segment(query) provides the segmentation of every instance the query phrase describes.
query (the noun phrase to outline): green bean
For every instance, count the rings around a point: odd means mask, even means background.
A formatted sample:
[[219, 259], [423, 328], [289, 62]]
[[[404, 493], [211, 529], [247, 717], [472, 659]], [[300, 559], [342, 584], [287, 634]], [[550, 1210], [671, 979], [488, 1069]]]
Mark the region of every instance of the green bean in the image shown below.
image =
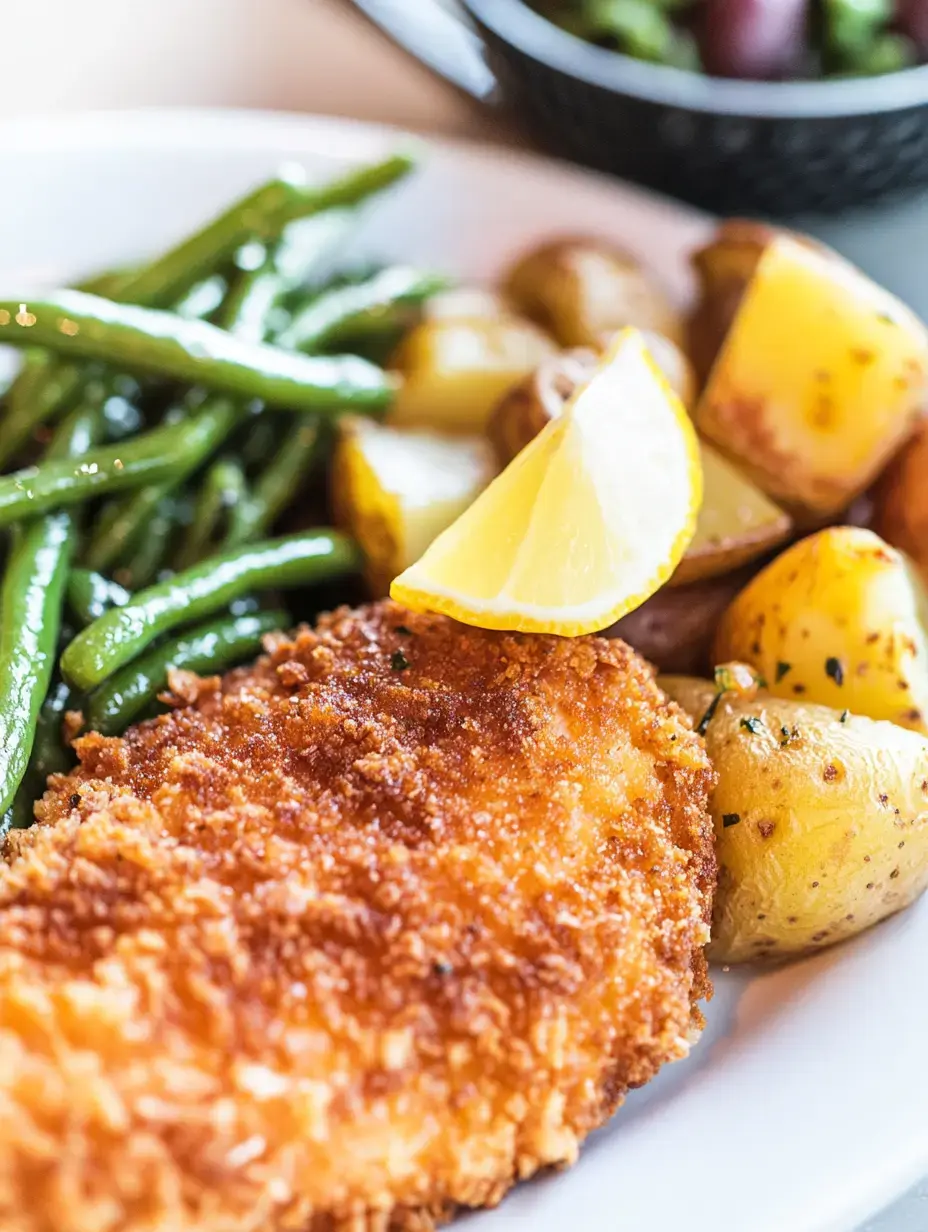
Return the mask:
[[200, 489], [192, 521], [182, 548], [177, 558], [177, 569], [188, 568], [207, 555], [224, 511], [235, 509], [247, 499], [247, 484], [242, 466], [235, 460], [221, 458], [214, 463], [207, 472]]
[[260, 648], [263, 635], [286, 626], [290, 617], [283, 611], [270, 611], [257, 614], [208, 621], [163, 644], [158, 645], [102, 683], [88, 698], [85, 711], [88, 727], [105, 735], [119, 734], [154, 702], [167, 683], [169, 670], [186, 670], [198, 673], [218, 673], [255, 654]]
[[63, 653], [60, 664], [65, 678], [81, 689], [91, 690], [123, 665], [133, 660], [156, 638], [183, 624], [212, 614], [244, 594], [267, 587], [281, 588], [315, 582], [357, 571], [361, 559], [354, 542], [337, 532], [323, 528], [225, 551], [134, 596], [131, 604], [109, 611], [77, 635]]
[[95, 525], [92, 537], [83, 557], [82, 564], [93, 570], [104, 571], [117, 561], [153, 515], [160, 502], [202, 464], [206, 457], [215, 450], [242, 415], [226, 399], [212, 399], [197, 413], [200, 421], [207, 417], [212, 430], [201, 433], [194, 444], [178, 454], [170, 474], [159, 481], [142, 487], [124, 499], [104, 509]]
[[388, 330], [406, 321], [413, 309], [448, 286], [449, 282], [446, 278], [404, 267], [395, 267], [383, 271], [367, 282], [333, 289], [308, 304], [279, 335], [276, 341], [279, 346], [294, 350], [317, 351], [338, 345], [348, 339]]
[[223, 330], [202, 321], [186, 321], [176, 315], [113, 302], [74, 291], [62, 291], [49, 300], [21, 304], [16, 301], [0, 301], [0, 341], [22, 346], [36, 342], [61, 354], [100, 360], [115, 367], [149, 372], [295, 410], [335, 411], [341, 408], [376, 411], [390, 404], [394, 383], [382, 370], [354, 356], [324, 357], [296, 355], [271, 346], [240, 341]]
[[196, 281], [209, 275], [250, 239], [274, 239], [287, 224], [299, 218], [346, 206], [352, 206], [403, 178], [412, 169], [413, 161], [407, 154], [398, 153], [377, 163], [350, 170], [341, 178], [322, 185], [307, 184], [296, 178], [283, 176], [262, 185], [232, 205], [213, 221], [142, 270], [123, 288], [122, 301], [154, 306], [164, 306], [174, 301]]
[[94, 571], [83, 568], [73, 568], [70, 572], [67, 584], [67, 597], [69, 609], [83, 627], [102, 615], [112, 606], [124, 606], [132, 596], [129, 591], [110, 579]]
[[138, 527], [135, 537], [126, 546], [126, 551], [120, 561], [119, 577], [132, 589], [136, 590], [150, 583], [165, 565], [178, 523], [178, 503], [170, 494], [160, 500], [153, 510], [149, 520]]
[[168, 479], [182, 466], [188, 466], [191, 456], [206, 457], [242, 413], [236, 405], [224, 400], [213, 400], [197, 414], [182, 422], [160, 427], [117, 445], [93, 449], [78, 461], [53, 457], [33, 467], [0, 477], [0, 527], [52, 509], [81, 503], [93, 497], [127, 490]]
[[[69, 512], [58, 512], [23, 523], [16, 528], [0, 591], [0, 814], [11, 805], [27, 768], [35, 737], [36, 720], [47, 692], [55, 660], [66, 583], [74, 538], [74, 522]], [[103, 422], [99, 406], [79, 407], [60, 427], [50, 448], [53, 465], [63, 457], [73, 469], [73, 458], [84, 454]]]
[[228, 293], [228, 281], [222, 275], [216, 274], [196, 284], [179, 300], [174, 309], [177, 314], [187, 319], [212, 319], [213, 315], [220, 309]]
[[10, 390], [8, 408], [0, 434], [0, 467], [4, 466], [17, 455], [38, 428], [78, 394], [84, 377], [84, 370], [81, 365], [69, 362], [58, 363], [51, 355], [41, 350], [28, 350], [24, 366]]
[[650, 0], [586, 0], [583, 11], [591, 39], [608, 38], [615, 39], [622, 51], [637, 58], [657, 62], [665, 62], [673, 42], [673, 27], [667, 16]]
[[[254, 237], [275, 238], [291, 221], [354, 205], [397, 182], [411, 170], [414, 160], [400, 152], [377, 163], [353, 169], [340, 178], [324, 185], [308, 185], [282, 177], [263, 185], [229, 207], [220, 216], [146, 266], [120, 277], [109, 293], [123, 303], [134, 303], [158, 308], [172, 305], [201, 279], [209, 278], [224, 261], [229, 260], [241, 245]], [[12, 389], [10, 415], [16, 434], [11, 436], [9, 423], [5, 425], [0, 453], [0, 466], [10, 459], [39, 424], [59, 410], [67, 398], [76, 395], [83, 379], [80, 366], [51, 362], [46, 375], [55, 382], [55, 390], [44, 391], [40, 402], [36, 388], [21, 388], [18, 379]]]
[[235, 504], [226, 541], [228, 547], [251, 541], [268, 532], [282, 511], [293, 499], [304, 476], [318, 457], [325, 442], [325, 435], [318, 422], [298, 423], [287, 436], [255, 485], [254, 490]]

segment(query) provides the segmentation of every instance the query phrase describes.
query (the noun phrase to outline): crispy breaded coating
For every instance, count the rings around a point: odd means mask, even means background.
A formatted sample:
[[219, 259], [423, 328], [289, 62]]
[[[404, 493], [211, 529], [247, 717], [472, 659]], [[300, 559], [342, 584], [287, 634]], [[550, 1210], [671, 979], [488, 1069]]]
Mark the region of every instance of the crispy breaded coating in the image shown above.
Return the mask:
[[113, 739], [91, 734], [78, 742], [80, 768], [53, 780], [34, 829], [9, 836], [0, 866], [0, 1227], [5, 1232], [231, 1232], [429, 1229], [459, 1206], [495, 1204], [518, 1178], [574, 1160], [581, 1140], [667, 1061], [685, 1055], [708, 985], [703, 953], [716, 868], [706, 801], [713, 777], [701, 742], [638, 657], [621, 642], [488, 633], [383, 603], [336, 613], [276, 645], [255, 666], [198, 685], [194, 702]]

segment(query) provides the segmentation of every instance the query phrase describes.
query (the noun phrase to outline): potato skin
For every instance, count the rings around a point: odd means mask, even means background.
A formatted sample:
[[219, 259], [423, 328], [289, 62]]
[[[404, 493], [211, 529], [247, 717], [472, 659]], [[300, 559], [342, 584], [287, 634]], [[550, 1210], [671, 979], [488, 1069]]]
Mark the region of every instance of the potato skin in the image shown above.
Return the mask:
[[[815, 951], [856, 934], [913, 902], [928, 887], [928, 739], [895, 725], [842, 714], [829, 708], [759, 695], [754, 701], [723, 697], [706, 731], [707, 749], [718, 779], [710, 804], [715, 826], [720, 873], [709, 956], [722, 964], [769, 960]], [[668, 676], [659, 683], [698, 722], [716, 691], [710, 682]]]
[[799, 541], [763, 569], [732, 602], [721, 622], [713, 648], [715, 662], [737, 659], [751, 664], [763, 674], [773, 695], [816, 702], [877, 719], [886, 719], [918, 731], [928, 731], [928, 647], [919, 614], [924, 603], [920, 585], [902, 556], [869, 530], [856, 527], [832, 527]]
[[872, 523], [874, 530], [889, 543], [902, 551], [914, 562], [924, 581], [928, 582], [928, 420], [923, 419], [919, 423], [912, 437], [884, 472], [873, 494], [874, 510]]
[[697, 675], [712, 671], [711, 650], [720, 619], [732, 600], [754, 574], [756, 566], [750, 565], [731, 574], [680, 586], [665, 586], [636, 610], [624, 617], [607, 631], [605, 636], [619, 636], [662, 671]]
[[734, 461], [756, 484], [808, 528], [835, 521], [843, 510], [874, 482], [889, 459], [910, 434], [923, 411], [928, 385], [928, 331], [907, 307], [843, 260], [780, 234], [767, 245], [744, 294], [693, 416], [701, 433]]
[[598, 346], [603, 334], [629, 326], [653, 330], [682, 345], [684, 330], [683, 317], [663, 289], [635, 257], [602, 238], [588, 237], [564, 237], [544, 243], [520, 257], [504, 277], [503, 289], [520, 311], [543, 326], [563, 347]]
[[578, 386], [589, 380], [597, 368], [599, 357], [591, 348], [575, 348], [551, 356], [544, 361], [518, 385], [506, 393], [494, 408], [487, 426], [487, 432], [501, 465], [505, 467], [552, 420], [560, 416], [564, 406]]

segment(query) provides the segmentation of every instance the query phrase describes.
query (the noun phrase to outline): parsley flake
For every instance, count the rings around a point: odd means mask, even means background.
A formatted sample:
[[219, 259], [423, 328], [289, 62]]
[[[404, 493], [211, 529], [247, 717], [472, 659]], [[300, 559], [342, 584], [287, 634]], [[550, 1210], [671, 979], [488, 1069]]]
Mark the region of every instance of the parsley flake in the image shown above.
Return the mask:
[[399, 625], [395, 627], [395, 632], [402, 636], [412, 636], [412, 632], [407, 626], [403, 625]]
[[729, 814], [724, 814], [722, 820], [724, 828], [729, 828], [740, 823], [741, 819], [739, 814], [735, 813], [731, 813]]
[[825, 667], [826, 675], [834, 681], [838, 687], [843, 686], [844, 678], [844, 669], [840, 660], [835, 657], [830, 657], [826, 660]]
[[792, 667], [791, 663], [783, 661], [778, 661], [776, 665], [776, 672], [775, 679], [778, 684], [788, 673]]
[[844, 709], [841, 714], [839, 721], [844, 725], [850, 717], [850, 712], [848, 709]]
[[390, 662], [392, 670], [397, 672], [405, 670], [410, 666], [409, 662], [401, 650], [397, 650], [392, 653]]
[[747, 730], [754, 735], [761, 734], [763, 730], [763, 723], [758, 717], [751, 716], [740, 719], [740, 727]]

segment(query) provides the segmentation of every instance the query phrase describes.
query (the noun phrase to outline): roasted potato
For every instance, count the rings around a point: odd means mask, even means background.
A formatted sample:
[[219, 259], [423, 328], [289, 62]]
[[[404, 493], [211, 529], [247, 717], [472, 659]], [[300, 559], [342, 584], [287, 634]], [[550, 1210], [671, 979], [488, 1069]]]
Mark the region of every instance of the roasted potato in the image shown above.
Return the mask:
[[[751, 700], [723, 694], [705, 730], [708, 753], [718, 777], [710, 805], [715, 825], [720, 873], [709, 954], [715, 961], [726, 963], [774, 959], [817, 950], [855, 934], [910, 904], [928, 886], [928, 739], [890, 723], [874, 721], [824, 707], [760, 695]], [[659, 683], [699, 724], [717, 693], [714, 683], [671, 676]]]
[[514, 316], [493, 317], [445, 318], [423, 321], [404, 337], [388, 365], [402, 376], [402, 382], [388, 420], [397, 425], [433, 428], [442, 431], [483, 432], [489, 415], [501, 397], [536, 368], [556, 348], [549, 338], [533, 324]]
[[374, 596], [386, 595], [392, 579], [421, 556], [430, 543], [467, 508], [497, 472], [491, 446], [483, 437], [444, 437], [434, 432], [398, 430], [365, 418], [346, 416], [340, 419], [331, 475], [332, 500], [336, 523], [356, 539], [365, 555], [367, 581]]
[[845, 262], [781, 234], [765, 247], [695, 412], [698, 430], [731, 458], [767, 493], [810, 525], [833, 518], [871, 483], [910, 431], [923, 405], [928, 369], [928, 332], [905, 306]]
[[[693, 539], [672, 578], [672, 585], [682, 585], [732, 571], [783, 542], [791, 530], [790, 518], [705, 442], [700, 443], [704, 482], [704, 498]], [[487, 428], [501, 465], [506, 465], [551, 420], [558, 417], [577, 386], [589, 379], [599, 362], [595, 352], [586, 349], [575, 349], [550, 357], [529, 377], [503, 397], [491, 417]]]
[[687, 323], [687, 348], [700, 383], [704, 383], [733, 321], [743, 295], [768, 244], [778, 235], [791, 236], [794, 240], [839, 261], [844, 259], [810, 237], [754, 220], [728, 219], [721, 223], [709, 243], [693, 253], [691, 260], [699, 286], [697, 302]]
[[921, 420], [912, 437], [882, 475], [873, 494], [872, 528], [891, 544], [904, 552], [914, 563], [924, 580], [928, 583], [928, 420]]
[[700, 448], [704, 480], [704, 497], [694, 537], [670, 582], [675, 586], [727, 573], [768, 552], [786, 539], [791, 531], [791, 519], [712, 447], [701, 441]]
[[753, 575], [753, 567], [749, 566], [731, 574], [683, 586], [664, 587], [638, 608], [624, 617], [606, 632], [605, 636], [619, 636], [662, 671], [686, 674], [704, 674], [711, 669], [711, 648], [721, 617], [731, 601]]
[[683, 317], [663, 289], [635, 257], [605, 240], [588, 236], [548, 241], [521, 257], [504, 276], [503, 289], [520, 311], [540, 324], [564, 347], [599, 346], [604, 334], [629, 326], [655, 331], [680, 344], [684, 337]]
[[552, 420], [560, 416], [565, 405], [578, 387], [588, 381], [597, 368], [599, 357], [593, 349], [577, 348], [552, 355], [542, 361], [538, 367], [504, 395], [493, 410], [487, 425], [487, 433], [495, 448], [500, 465], [505, 466]]
[[457, 286], [441, 292], [429, 299], [423, 307], [423, 316], [429, 320], [444, 320], [497, 319], [513, 316], [513, 310], [501, 294], [492, 289], [478, 286]]
[[868, 529], [836, 526], [799, 541], [760, 572], [733, 601], [722, 619], [712, 651], [716, 662], [739, 658], [762, 671], [773, 695], [816, 702], [876, 719], [887, 719], [918, 731], [928, 731], [928, 643], [922, 621], [926, 603], [919, 579], [902, 556]]

